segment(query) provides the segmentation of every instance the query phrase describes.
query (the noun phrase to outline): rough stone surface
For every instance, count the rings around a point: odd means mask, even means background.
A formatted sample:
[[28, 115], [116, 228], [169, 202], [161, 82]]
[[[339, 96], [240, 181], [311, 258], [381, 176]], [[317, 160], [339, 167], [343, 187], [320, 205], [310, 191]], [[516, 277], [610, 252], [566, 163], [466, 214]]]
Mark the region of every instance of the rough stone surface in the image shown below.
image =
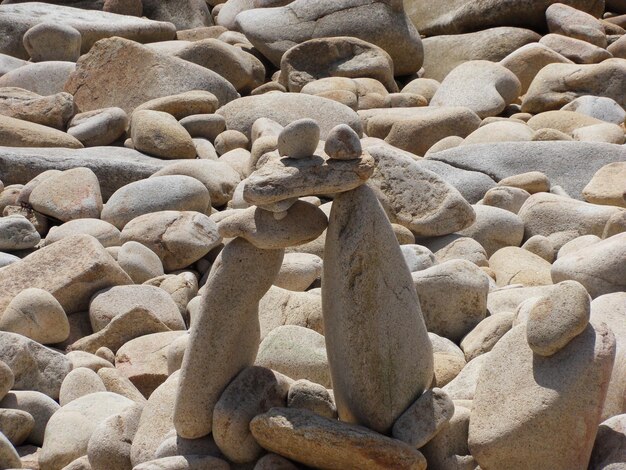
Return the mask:
[[48, 422], [52, 415], [56, 413], [60, 408], [59, 404], [51, 398], [42, 393], [34, 391], [23, 391], [15, 390], [8, 393], [0, 402], [0, 408], [18, 410], [28, 413], [34, 418], [35, 423], [33, 428], [27, 438], [27, 442], [40, 447], [44, 444], [44, 433]]
[[61, 131], [39, 124], [11, 117], [4, 115], [0, 115], [0, 122], [1, 126], [0, 137], [0, 144], [12, 147], [49, 147], [82, 148], [83, 146], [77, 139]]
[[48, 96], [43, 96], [21, 88], [11, 87], [7, 87], [0, 90], [0, 114], [19, 119], [63, 130], [68, 122], [75, 113], [73, 99], [71, 95], [67, 93], [60, 93]]

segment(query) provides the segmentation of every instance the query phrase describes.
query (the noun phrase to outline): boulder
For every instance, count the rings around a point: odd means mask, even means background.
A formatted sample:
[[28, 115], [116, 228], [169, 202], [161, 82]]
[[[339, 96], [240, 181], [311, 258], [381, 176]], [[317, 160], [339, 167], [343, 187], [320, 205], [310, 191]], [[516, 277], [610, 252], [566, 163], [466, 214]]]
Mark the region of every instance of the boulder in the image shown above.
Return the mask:
[[70, 94], [63, 92], [47, 96], [43, 96], [20, 88], [12, 87], [0, 88], [0, 114], [11, 117], [63, 130], [75, 112], [74, 107], [73, 98]]
[[53, 147], [76, 148], [82, 148], [83, 146], [77, 139], [61, 131], [39, 124], [3, 115], [0, 115], [0, 144], [12, 147]]
[[47, 61], [36, 63], [28, 63], [22, 67], [13, 70], [0, 77], [0, 87], [18, 87], [43, 96], [55, 95], [64, 91], [64, 85], [68, 78], [76, 69], [76, 65], [74, 62], [56, 61]]

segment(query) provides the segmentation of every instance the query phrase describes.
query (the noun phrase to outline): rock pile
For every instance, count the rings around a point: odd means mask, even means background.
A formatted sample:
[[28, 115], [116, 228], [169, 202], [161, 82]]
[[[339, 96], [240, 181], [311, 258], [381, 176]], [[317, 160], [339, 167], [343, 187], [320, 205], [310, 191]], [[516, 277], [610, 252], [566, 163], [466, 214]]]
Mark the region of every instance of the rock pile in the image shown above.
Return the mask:
[[46, 3], [6, 0], [0, 6], [0, 469], [65, 470], [332, 470], [618, 470], [626, 467], [626, 6], [622, 0], [440, 0], [92, 0]]

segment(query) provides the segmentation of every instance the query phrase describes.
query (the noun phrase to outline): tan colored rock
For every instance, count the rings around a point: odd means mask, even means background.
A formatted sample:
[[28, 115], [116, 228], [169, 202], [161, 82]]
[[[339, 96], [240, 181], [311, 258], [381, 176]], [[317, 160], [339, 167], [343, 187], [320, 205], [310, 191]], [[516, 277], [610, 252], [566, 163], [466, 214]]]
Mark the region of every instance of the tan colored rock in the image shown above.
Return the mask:
[[593, 45], [586, 41], [573, 38], [558, 34], [547, 34], [541, 38], [540, 43], [550, 48], [556, 52], [578, 64], [597, 64], [613, 56], [604, 48]]
[[133, 468], [137, 470], [202, 470], [206, 469], [217, 470], [227, 470], [231, 467], [226, 461], [212, 456], [194, 455], [185, 456], [181, 455], [165, 457], [140, 464]]
[[0, 115], [0, 123], [2, 129], [0, 133], [0, 144], [4, 146], [21, 147], [51, 147], [82, 148], [83, 146], [77, 139], [61, 131], [39, 124], [11, 117], [4, 115]]
[[178, 121], [188, 116], [199, 114], [211, 114], [215, 112], [219, 106], [218, 98], [212, 93], [208, 91], [196, 90], [192, 90], [155, 98], [143, 102], [134, 109], [137, 110], [150, 110], [163, 112], [173, 115]]
[[[258, 350], [260, 331], [258, 320], [258, 305], [261, 298], [268, 290], [280, 268], [283, 255], [283, 250], [260, 250], [241, 238], [237, 238], [226, 245], [219, 255], [211, 270], [199, 317], [191, 330], [189, 344], [183, 361], [174, 414], [174, 421], [178, 434], [186, 438], [197, 438], [211, 433], [213, 409], [225, 387], [243, 368], [253, 364]], [[212, 360], [217, 350], [220, 355], [221, 361]]]
[[[520, 325], [509, 331], [491, 351], [481, 371], [473, 403], [469, 431], [469, 448], [480, 467], [501, 466], [508, 468], [530, 469], [545, 466], [556, 469], [567, 469], [585, 467], [589, 460], [615, 355], [615, 338], [606, 327], [588, 328], [557, 353], [548, 357], [536, 356], [526, 341], [526, 326]], [[522, 454], [518, 450], [521, 445], [529, 451]], [[570, 446], [573, 438], [578, 445]]]
[[124, 228], [122, 232], [122, 241], [125, 243], [132, 240], [140, 243], [149, 248], [159, 256], [166, 272], [184, 268], [197, 261], [221, 243], [221, 237], [218, 232], [217, 225], [208, 217], [198, 212], [166, 210], [142, 215], [130, 221]]
[[111, 144], [124, 135], [129, 125], [129, 119], [126, 113], [121, 108], [113, 107], [99, 109], [82, 113], [76, 114], [68, 124], [67, 132], [78, 140], [85, 146], [103, 146]]
[[496, 282], [499, 287], [514, 284], [520, 284], [527, 286], [548, 285], [553, 283], [550, 274], [551, 264], [547, 261], [539, 256], [525, 249], [516, 247], [504, 247], [494, 253], [489, 260], [489, 265], [494, 271], [496, 275]]
[[606, 165], [596, 172], [591, 180], [583, 190], [583, 196], [587, 202], [598, 204], [612, 205], [626, 208], [626, 169], [626, 162], [615, 162]]
[[22, 468], [22, 464], [19, 456], [15, 448], [4, 434], [0, 432], [0, 460], [5, 468]]
[[473, 400], [480, 373], [488, 357], [491, 353], [491, 351], [480, 355], [469, 361], [468, 361], [455, 378], [441, 388], [454, 400]]
[[502, 247], [509, 246], [519, 246], [524, 236], [524, 223], [518, 216], [506, 210], [495, 207], [483, 205], [474, 205], [473, 207], [476, 214], [476, 221], [469, 227], [457, 232], [459, 235], [472, 238], [480, 243], [486, 251], [488, 256], [490, 256]]
[[0, 397], [4, 397], [13, 387], [15, 379], [13, 372], [9, 366], [4, 362], [0, 360]]
[[306, 253], [286, 253], [281, 268], [274, 283], [275, 286], [292, 291], [301, 292], [305, 291], [313, 282], [321, 276], [323, 263], [322, 259], [318, 256]]
[[621, 145], [625, 143], [625, 137], [623, 127], [610, 123], [600, 123], [598, 124], [582, 127], [577, 129], [572, 132], [572, 136], [575, 140], [587, 142], [603, 142]]
[[20, 88], [10, 87], [0, 89], [0, 114], [26, 121], [32, 122], [57, 129], [63, 130], [68, 122], [75, 113], [73, 98], [69, 93], [60, 93], [48, 96], [43, 96]]
[[71, 351], [66, 353], [66, 357], [70, 360], [74, 368], [85, 367], [93, 370], [96, 372], [103, 368], [115, 368], [114, 364], [103, 358], [87, 352], [81, 351]]
[[71, 220], [85, 218], [99, 218], [103, 206], [99, 180], [93, 171], [84, 167], [80, 167], [61, 172], [46, 179], [37, 185], [32, 191], [29, 198], [29, 204], [38, 212], [65, 222]]
[[550, 182], [545, 174], [537, 171], [534, 171], [508, 177], [501, 179], [498, 183], [499, 186], [509, 186], [523, 189], [532, 194], [539, 192], [548, 192], [550, 188]]
[[522, 246], [522, 248], [542, 258], [551, 264], [555, 260], [557, 252], [554, 245], [551, 240], [551, 239], [542, 235], [534, 235], [527, 240]]
[[489, 189], [485, 194], [482, 201], [483, 204], [507, 210], [515, 214], [517, 214], [524, 203], [530, 196], [530, 193], [522, 189], [511, 187], [503, 186]]
[[108, 367], [102, 367], [97, 371], [98, 375], [104, 384], [108, 392], [109, 391], [124, 396], [140, 404], [146, 403], [146, 399], [130, 380], [117, 369]]
[[266, 413], [258, 416], [252, 420], [250, 427], [253, 435], [262, 446], [269, 450], [310, 466], [332, 469], [359, 469], [368, 470], [393, 468], [402, 469], [422, 470], [426, 468], [426, 461], [420, 452], [408, 445], [376, 433], [366, 428], [324, 418], [306, 410], [283, 408], [275, 408]]
[[20, 334], [43, 344], [49, 344], [60, 343], [68, 338], [70, 330], [69, 322], [61, 304], [47, 291], [35, 288], [29, 288], [23, 290], [10, 301], [0, 319], [0, 330]]
[[0, 409], [0, 432], [10, 441], [13, 446], [18, 446], [22, 445], [33, 429], [35, 425], [34, 417], [29, 413], [25, 411], [14, 409]]
[[121, 245], [120, 237], [121, 233], [116, 227], [109, 223], [99, 219], [85, 218], [70, 220], [58, 226], [51, 227], [45, 239], [46, 246], [71, 236], [82, 234], [90, 235], [97, 239], [104, 247], [116, 247]]
[[80, 32], [71, 26], [62, 23], [42, 22], [27, 30], [22, 39], [25, 48], [33, 62], [54, 61], [64, 61], [73, 62], [77, 61], [80, 55], [82, 41]]
[[305, 379], [301, 379], [293, 383], [289, 389], [287, 400], [288, 407], [293, 408], [306, 409], [315, 413], [318, 415], [332, 419], [337, 419], [337, 412], [334, 400], [328, 390], [321, 385]]
[[516, 122], [511, 119], [506, 119], [488, 123], [484, 120], [481, 126], [466, 137], [460, 145], [463, 146], [482, 143], [516, 141], [529, 141], [533, 140], [535, 132], [524, 123], [520, 122]]
[[12, 298], [23, 290], [24, 285], [47, 290], [57, 299], [67, 314], [86, 310], [91, 296], [99, 290], [116, 285], [123, 285], [132, 283], [131, 279], [122, 270], [96, 239], [88, 235], [76, 235], [65, 239], [39, 250], [19, 262], [3, 268], [0, 272], [0, 284], [4, 287], [0, 296], [0, 310], [4, 310]]
[[620, 414], [604, 421], [599, 426], [589, 464], [589, 469], [594, 470], [606, 469], [608, 470], [613, 468], [618, 469], [626, 459], [626, 414]]
[[[34, 248], [40, 242], [41, 238], [34, 225], [25, 217], [21, 215], [16, 214], [4, 216], [0, 220], [0, 250], [13, 251]], [[9, 210], [5, 208], [5, 211]]]
[[160, 258], [151, 250], [138, 242], [132, 241], [128, 241], [121, 246], [116, 259], [118, 263], [129, 275], [135, 283], [142, 283], [156, 277], [160, 276], [164, 274], [163, 267]]
[[435, 257], [438, 262], [441, 263], [455, 259], [464, 259], [473, 263], [479, 266], [488, 266], [488, 261], [486, 252], [480, 243], [473, 239], [468, 237], [459, 237], [435, 252]]
[[149, 110], [140, 110], [132, 113], [130, 133], [134, 148], [144, 153], [164, 159], [192, 159], [196, 157], [196, 150], [190, 135], [178, 122], [173, 116], [165, 112]]
[[319, 295], [307, 292], [295, 292], [281, 288], [276, 286], [272, 286], [259, 302], [259, 318], [261, 326], [261, 340], [263, 340], [271, 331], [280, 326], [285, 325], [295, 325], [305, 327], [322, 334], [324, 333], [321, 303], [321, 296]]
[[116, 106], [129, 113], [143, 103], [150, 100], [194, 90], [208, 91], [214, 94], [222, 104], [237, 98], [238, 94], [232, 85], [218, 74], [198, 65], [180, 59], [155, 52], [150, 49], [135, 42], [116, 37], [102, 40], [78, 61], [76, 70], [70, 77], [65, 85], [65, 90], [74, 95], [75, 102], [81, 111], [88, 111], [105, 107]]
[[34, 419], [34, 426], [27, 438], [29, 442], [36, 446], [42, 447], [44, 439], [44, 433], [48, 422], [52, 415], [56, 413], [60, 408], [57, 402], [43, 393], [32, 391], [21, 391], [15, 390], [8, 393], [0, 402], [0, 408], [5, 409], [19, 410], [30, 414]]
[[598, 124], [602, 124], [601, 120], [595, 118], [571, 111], [556, 110], [554, 111], [546, 111], [533, 116], [528, 122], [528, 126], [536, 130], [548, 128], [554, 129], [570, 135], [577, 129], [588, 126]]
[[68, 78], [75, 69], [77, 65], [73, 62], [57, 61], [46, 61], [37, 63], [28, 63], [21, 67], [12, 70], [0, 77], [0, 87], [18, 87], [45, 96], [64, 92], [64, 85]]
[[104, 384], [95, 371], [88, 368], [75, 368], [66, 376], [61, 385], [59, 400], [60, 405], [64, 406], [68, 403], [81, 397], [92, 393], [103, 392], [107, 391]]
[[430, 384], [433, 372], [432, 351], [410, 274], [389, 223], [372, 190], [364, 186], [334, 197], [326, 240], [324, 268], [322, 282], [322, 299], [326, 345], [337, 407], [340, 419], [347, 422], [366, 424], [369, 428], [387, 432], [397, 418]]
[[468, 362], [482, 354], [489, 352], [495, 345], [512, 327], [514, 317], [514, 313], [499, 313], [487, 317], [483, 320], [461, 340], [460, 346], [463, 351]]

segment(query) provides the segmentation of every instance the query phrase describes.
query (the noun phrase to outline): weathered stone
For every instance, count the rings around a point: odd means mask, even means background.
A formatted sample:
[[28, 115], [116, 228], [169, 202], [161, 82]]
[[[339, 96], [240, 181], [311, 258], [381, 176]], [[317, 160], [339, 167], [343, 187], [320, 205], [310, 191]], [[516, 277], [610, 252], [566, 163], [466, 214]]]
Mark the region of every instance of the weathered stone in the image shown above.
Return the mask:
[[293, 383], [289, 389], [287, 400], [288, 406], [290, 408], [306, 409], [315, 413], [318, 415], [332, 419], [337, 419], [337, 412], [334, 400], [327, 389], [321, 385], [305, 379], [301, 379]]
[[0, 432], [10, 441], [13, 446], [21, 446], [32, 431], [35, 425], [35, 421], [32, 415], [25, 411], [13, 409], [0, 409]]
[[327, 350], [339, 416], [343, 421], [365, 424], [374, 430], [388, 431], [397, 417], [427, 388], [432, 378], [432, 351], [409, 272], [388, 221], [372, 190], [365, 186], [339, 195], [334, 200], [326, 240], [322, 295]]
[[209, 113], [214, 113], [219, 106], [218, 98], [212, 93], [208, 91], [198, 90], [192, 90], [180, 93], [176, 93], [147, 100], [135, 108], [135, 110], [150, 110], [164, 112], [172, 115], [178, 120], [194, 114]]
[[41, 22], [27, 30], [23, 37], [23, 44], [30, 57], [32, 62], [53, 61], [62, 61], [75, 62], [80, 57], [81, 43], [81, 36], [80, 32], [71, 26], [61, 23]]
[[82, 234], [90, 235], [97, 239], [104, 247], [114, 247], [122, 245], [120, 239], [121, 235], [120, 231], [113, 225], [100, 219], [82, 218], [66, 222], [58, 226], [52, 226], [45, 239], [46, 246], [72, 236]]
[[12, 87], [9, 87], [0, 89], [0, 114], [19, 119], [63, 130], [68, 122], [74, 114], [74, 108], [73, 97], [67, 93], [60, 93], [48, 96], [42, 96], [24, 89]]
[[82, 113], [76, 114], [68, 124], [68, 134], [76, 138], [85, 146], [103, 146], [108, 145], [114, 142], [124, 134], [128, 127], [129, 121], [127, 114], [121, 108], [113, 107], [98, 109]]
[[146, 462], [133, 467], [136, 470], [203, 470], [207, 469], [216, 470], [228, 470], [230, 466], [226, 461], [212, 456], [190, 455], [177, 455], [175, 456], [165, 457]]
[[35, 425], [27, 438], [26, 442], [41, 447], [44, 441], [44, 433], [48, 422], [52, 415], [56, 413], [60, 408], [57, 402], [43, 393], [32, 391], [21, 391], [15, 390], [8, 393], [0, 402], [0, 408], [7, 409], [20, 410], [29, 414], [34, 418]]
[[598, 119], [611, 123], [619, 125], [625, 121], [626, 117], [626, 111], [613, 99], [605, 97], [600, 97], [589, 95], [585, 95], [575, 99], [563, 107], [562, 110], [574, 111]]
[[546, 34], [540, 41], [540, 43], [552, 49], [556, 52], [578, 64], [596, 64], [612, 57], [612, 55], [606, 49], [594, 45], [582, 40], [576, 39], [559, 34]]
[[46, 61], [37, 63], [28, 63], [3, 75], [0, 79], [0, 87], [18, 87], [45, 96], [54, 95], [65, 91], [64, 85], [70, 75], [75, 71], [76, 65], [74, 62], [55, 61]]
[[13, 147], [53, 147], [82, 148], [83, 146], [77, 139], [61, 131], [39, 124], [11, 117], [4, 115], [0, 115], [1, 132], [0, 133], [0, 144]]
[[136, 110], [132, 115], [130, 134], [134, 148], [144, 153], [164, 159], [192, 159], [196, 157], [196, 150], [190, 135], [178, 122], [172, 115], [161, 111], [145, 110]]
[[132, 241], [128, 241], [120, 247], [117, 257], [117, 262], [131, 278], [134, 282], [139, 284], [164, 274], [163, 266], [159, 257], [151, 250], [138, 242]]
[[169, 0], [165, 2], [150, 0], [142, 0], [142, 12], [143, 16], [152, 20], [173, 23], [177, 30], [208, 26], [214, 25], [207, 4], [200, 0]]
[[499, 313], [487, 317], [483, 320], [462, 339], [460, 346], [463, 351], [468, 362], [477, 357], [490, 351], [502, 337], [507, 332], [512, 328], [514, 317], [514, 313]]
[[591, 470], [599, 470], [603, 469], [608, 470], [618, 470], [626, 460], [626, 414], [621, 414], [608, 419], [600, 424], [595, 440], [588, 468]]
[[494, 253], [489, 260], [489, 265], [496, 275], [496, 284], [500, 287], [515, 284], [520, 284], [526, 286], [549, 285], [553, 283], [550, 274], [551, 264], [547, 261], [539, 256], [525, 249], [516, 247], [503, 247]]
[[323, 263], [321, 258], [315, 255], [304, 253], [286, 253], [281, 268], [274, 283], [275, 286], [292, 291], [300, 292], [304, 291], [317, 279], [321, 277]]
[[12, 215], [0, 218], [0, 250], [12, 251], [33, 248], [40, 242], [41, 238], [33, 224], [26, 218], [20, 215]]
[[62, 383], [59, 398], [59, 402], [62, 407], [74, 400], [92, 393], [105, 392], [107, 391], [104, 384], [95, 371], [88, 368], [75, 368], [66, 376]]
[[0, 462], [2, 462], [2, 466], [6, 468], [22, 468], [22, 464], [19, 456], [15, 448], [4, 434], [0, 432]]
[[250, 426], [253, 435], [264, 448], [310, 466], [332, 469], [355, 469], [372, 470], [393, 468], [400, 469], [422, 470], [426, 468], [426, 461], [420, 452], [406, 444], [376, 433], [364, 427], [344, 423], [319, 416], [307, 410], [288, 408], [274, 408], [267, 413], [262, 414], [253, 419]]
[[259, 304], [259, 318], [261, 326], [261, 339], [264, 339], [271, 331], [280, 326], [285, 325], [295, 325], [309, 328], [321, 334], [324, 332], [322, 315], [321, 300], [321, 296], [307, 292], [293, 292], [273, 285], [262, 298]]
[[130, 380], [117, 369], [108, 367], [102, 367], [97, 371], [98, 375], [103, 382], [108, 392], [109, 391], [124, 396], [140, 404], [144, 404], [146, 399]]
[[582, 192], [583, 196], [587, 202], [597, 204], [612, 205], [626, 208], [626, 184], [623, 182], [626, 181], [626, 162], [614, 162], [604, 166], [596, 172]]

